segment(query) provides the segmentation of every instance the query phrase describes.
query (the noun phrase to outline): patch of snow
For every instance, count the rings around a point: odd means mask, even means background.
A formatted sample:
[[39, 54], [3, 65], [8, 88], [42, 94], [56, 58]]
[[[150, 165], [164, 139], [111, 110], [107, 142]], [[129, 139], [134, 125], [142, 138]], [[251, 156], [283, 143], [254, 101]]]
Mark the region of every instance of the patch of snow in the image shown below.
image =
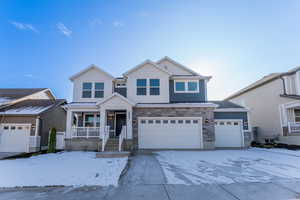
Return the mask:
[[119, 177], [127, 162], [127, 158], [96, 158], [95, 152], [60, 152], [62, 153], [40, 155], [22, 159], [10, 160], [0, 160], [0, 187], [32, 186], [49, 186], [53, 185], [76, 186], [93, 185], [106, 186], [110, 185], [117, 186], [118, 184]]
[[14, 100], [14, 99], [7, 97], [0, 97], [0, 105], [3, 105], [8, 103], [13, 100]]
[[0, 114], [38, 114], [46, 110], [52, 106], [53, 105], [51, 105], [46, 107], [40, 106], [32, 106], [22, 107], [15, 109], [10, 109], [3, 112], [0, 112]]
[[157, 152], [157, 157], [166, 175], [169, 184], [200, 184], [204, 183], [215, 184], [213, 183], [222, 184], [253, 182], [265, 182], [291, 180], [300, 180], [300, 157], [298, 158], [291, 154], [286, 154], [287, 149], [284, 154], [276, 152], [259, 150], [257, 149], [250, 149], [248, 150], [227, 150], [205, 151], [169, 151]]

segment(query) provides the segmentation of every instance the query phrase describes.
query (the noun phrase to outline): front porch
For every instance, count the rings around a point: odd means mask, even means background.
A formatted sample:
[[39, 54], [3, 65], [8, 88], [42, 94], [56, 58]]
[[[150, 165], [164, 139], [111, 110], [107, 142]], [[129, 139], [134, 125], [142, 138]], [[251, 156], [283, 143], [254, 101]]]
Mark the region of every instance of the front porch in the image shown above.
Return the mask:
[[300, 136], [300, 102], [296, 101], [298, 102], [293, 102], [281, 105], [281, 118], [282, 130], [283, 136]]
[[67, 108], [67, 126], [65, 142], [65, 150], [75, 150], [98, 151], [115, 151], [130, 150], [132, 141], [132, 119], [131, 121], [132, 106], [118, 95], [112, 95], [111, 97], [97, 103], [84, 104], [84, 106], [81, 104], [69, 106]]

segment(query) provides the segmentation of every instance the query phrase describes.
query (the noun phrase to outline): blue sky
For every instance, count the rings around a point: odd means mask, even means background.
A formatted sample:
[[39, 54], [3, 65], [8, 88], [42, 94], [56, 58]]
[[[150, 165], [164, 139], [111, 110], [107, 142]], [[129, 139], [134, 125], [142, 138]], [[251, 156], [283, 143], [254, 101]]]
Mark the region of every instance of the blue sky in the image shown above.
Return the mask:
[[72, 83], [68, 80], [70, 76], [91, 64], [95, 64], [115, 76], [119, 76], [124, 72], [147, 59], [157, 60], [166, 55], [204, 75], [209, 75], [213, 76], [208, 86], [208, 95], [211, 100], [224, 98], [233, 92], [244, 87], [268, 73], [286, 71], [300, 64], [300, 11], [300, 1], [296, 0], [277, 1], [271, 0], [244, 0], [213, 1], [189, 0], [118, 0], [83, 0], [1, 0], [0, 7], [0, 65], [1, 73], [0, 88], [47, 87], [52, 89], [57, 97], [71, 100], [72, 92]]

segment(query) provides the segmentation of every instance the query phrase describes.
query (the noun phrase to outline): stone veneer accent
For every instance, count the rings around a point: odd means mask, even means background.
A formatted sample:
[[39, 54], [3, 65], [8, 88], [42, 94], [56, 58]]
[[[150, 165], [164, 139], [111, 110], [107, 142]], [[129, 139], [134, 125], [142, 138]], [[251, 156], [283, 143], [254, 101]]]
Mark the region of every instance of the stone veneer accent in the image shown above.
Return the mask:
[[[98, 138], [75, 138], [71, 139], [65, 139], [65, 150], [68, 151], [101, 151], [102, 145], [102, 140]], [[131, 151], [132, 149], [132, 140], [130, 139], [125, 139], [123, 142], [122, 149], [125, 151]]]
[[201, 108], [203, 107], [196, 108], [187, 107], [185, 108], [134, 108], [133, 111], [133, 149], [138, 149], [138, 117], [202, 117], [203, 121], [202, 123], [203, 129], [203, 148], [206, 149], [214, 149], [215, 147], [214, 143], [215, 143], [214, 123], [214, 119], [213, 108]]

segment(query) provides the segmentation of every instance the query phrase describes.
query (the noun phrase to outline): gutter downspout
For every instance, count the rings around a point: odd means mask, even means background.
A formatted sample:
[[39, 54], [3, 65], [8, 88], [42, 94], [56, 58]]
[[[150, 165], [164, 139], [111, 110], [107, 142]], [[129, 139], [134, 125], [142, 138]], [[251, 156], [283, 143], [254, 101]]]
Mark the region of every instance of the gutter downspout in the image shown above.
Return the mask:
[[286, 87], [284, 79], [281, 75], [280, 78], [283, 82], [283, 94], [286, 95], [287, 95], [286, 91]]

